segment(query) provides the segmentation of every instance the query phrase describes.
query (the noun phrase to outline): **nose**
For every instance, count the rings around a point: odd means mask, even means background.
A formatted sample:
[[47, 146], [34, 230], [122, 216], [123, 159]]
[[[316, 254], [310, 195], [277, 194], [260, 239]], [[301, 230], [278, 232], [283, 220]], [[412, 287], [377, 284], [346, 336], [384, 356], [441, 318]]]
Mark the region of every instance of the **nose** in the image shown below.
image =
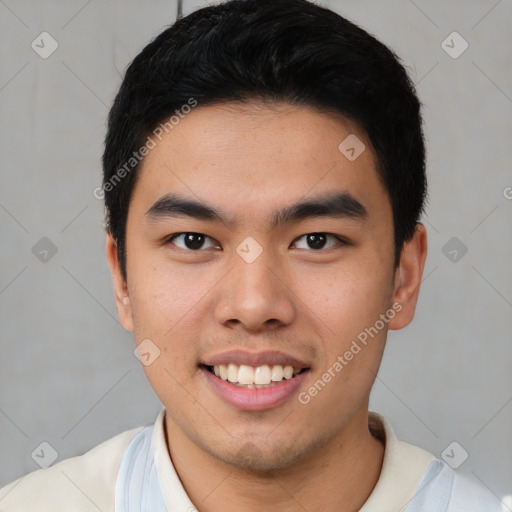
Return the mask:
[[224, 326], [232, 328], [241, 326], [248, 331], [266, 331], [275, 329], [292, 323], [296, 313], [293, 297], [293, 293], [281, 266], [281, 272], [278, 265], [272, 263], [272, 255], [264, 250], [257, 259], [249, 263], [236, 253], [233, 258], [233, 268], [219, 284], [217, 288], [217, 294], [215, 306], [215, 316], [217, 321]]

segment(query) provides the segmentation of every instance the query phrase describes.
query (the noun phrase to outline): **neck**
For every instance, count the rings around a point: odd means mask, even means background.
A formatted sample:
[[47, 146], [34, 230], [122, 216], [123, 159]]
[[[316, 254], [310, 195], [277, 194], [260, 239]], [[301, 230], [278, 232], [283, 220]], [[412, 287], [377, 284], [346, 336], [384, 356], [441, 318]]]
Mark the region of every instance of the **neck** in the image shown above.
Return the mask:
[[257, 472], [225, 464], [201, 450], [182, 434], [180, 429], [167, 420], [166, 425], [168, 445], [174, 466], [189, 497], [200, 512], [232, 512], [247, 511], [290, 512], [299, 510], [318, 511], [337, 511], [356, 512], [361, 508], [373, 490], [379, 478], [384, 455], [384, 445], [371, 435], [368, 426], [368, 411], [366, 403], [339, 433], [308, 457], [290, 467], [266, 472]]

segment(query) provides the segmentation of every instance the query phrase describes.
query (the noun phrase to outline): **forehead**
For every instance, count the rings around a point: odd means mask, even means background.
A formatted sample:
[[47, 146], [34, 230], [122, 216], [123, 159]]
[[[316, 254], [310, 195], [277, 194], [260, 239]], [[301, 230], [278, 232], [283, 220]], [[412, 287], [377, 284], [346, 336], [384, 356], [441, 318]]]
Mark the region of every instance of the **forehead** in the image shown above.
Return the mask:
[[390, 209], [389, 198], [377, 173], [377, 159], [366, 134], [354, 123], [341, 117], [321, 112], [311, 107], [253, 102], [254, 103], [201, 106], [195, 108], [158, 139], [153, 137], [155, 144], [142, 162], [132, 199], [134, 207], [149, 208], [163, 196], [171, 192], [212, 205], [222, 206], [223, 210], [249, 223], [259, 216], [267, 218], [269, 211], [300, 199], [336, 192], [347, 192], [363, 204], [371, 215]]

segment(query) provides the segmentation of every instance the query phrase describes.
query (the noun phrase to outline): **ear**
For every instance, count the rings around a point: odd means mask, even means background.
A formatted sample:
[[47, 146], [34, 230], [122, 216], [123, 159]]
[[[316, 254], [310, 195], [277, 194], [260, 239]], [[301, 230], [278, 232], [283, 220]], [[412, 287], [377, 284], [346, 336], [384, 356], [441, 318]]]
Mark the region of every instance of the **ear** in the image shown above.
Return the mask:
[[395, 271], [395, 280], [393, 296], [393, 304], [398, 303], [402, 309], [396, 308], [397, 313], [389, 323], [389, 329], [394, 330], [400, 329], [408, 325], [413, 319], [420, 288], [423, 271], [427, 253], [427, 233], [424, 225], [419, 222], [416, 226], [412, 239], [404, 244], [401, 255], [399, 268]]
[[116, 242], [110, 233], [107, 233], [106, 240], [106, 252], [114, 287], [115, 301], [119, 319], [124, 328], [129, 331], [133, 331], [132, 309], [127, 284], [122, 274]]

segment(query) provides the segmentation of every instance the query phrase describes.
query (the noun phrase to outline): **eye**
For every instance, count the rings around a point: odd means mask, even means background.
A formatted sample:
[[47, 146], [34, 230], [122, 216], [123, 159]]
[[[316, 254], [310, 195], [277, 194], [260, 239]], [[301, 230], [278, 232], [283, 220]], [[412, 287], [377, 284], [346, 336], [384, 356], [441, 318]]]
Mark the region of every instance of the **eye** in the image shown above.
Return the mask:
[[[197, 251], [202, 248], [204, 244], [207, 239], [216, 242], [205, 248], [213, 247], [214, 248], [219, 248], [218, 243], [212, 238], [206, 235], [200, 233], [190, 232], [183, 233], [179, 233], [172, 235], [166, 239], [165, 244], [172, 244], [184, 250], [193, 251]], [[180, 240], [180, 243], [175, 243], [174, 240]]]
[[328, 249], [336, 246], [336, 242], [330, 245], [326, 245], [329, 238], [338, 242], [338, 243], [345, 244], [346, 242], [339, 236], [327, 233], [319, 232], [317, 233], [309, 233], [297, 238], [295, 243], [297, 244], [300, 240], [304, 239], [305, 247], [297, 247], [300, 249], [312, 249], [317, 251], [323, 249]]

